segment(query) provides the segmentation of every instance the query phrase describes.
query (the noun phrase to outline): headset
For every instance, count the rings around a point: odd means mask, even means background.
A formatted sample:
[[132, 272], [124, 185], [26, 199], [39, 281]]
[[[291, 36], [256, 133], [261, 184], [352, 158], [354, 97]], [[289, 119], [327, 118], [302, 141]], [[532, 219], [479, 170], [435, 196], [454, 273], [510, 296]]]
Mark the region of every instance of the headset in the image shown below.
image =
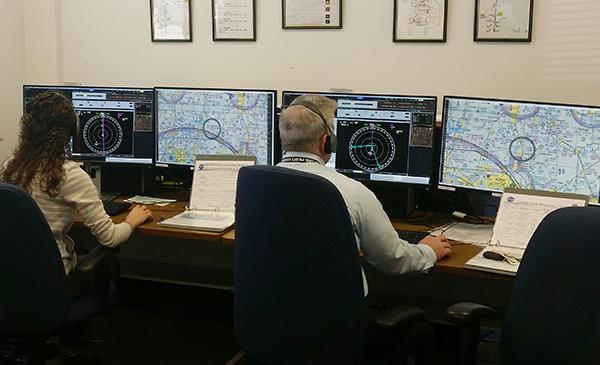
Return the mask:
[[337, 139], [335, 134], [331, 128], [326, 121], [325, 117], [323, 115], [319, 110], [319, 108], [316, 104], [306, 100], [298, 100], [298, 97], [287, 107], [297, 105], [302, 106], [308, 109], [320, 117], [320, 118], [324, 123], [327, 131], [327, 135], [324, 146], [324, 152], [328, 154], [335, 152], [337, 145]]

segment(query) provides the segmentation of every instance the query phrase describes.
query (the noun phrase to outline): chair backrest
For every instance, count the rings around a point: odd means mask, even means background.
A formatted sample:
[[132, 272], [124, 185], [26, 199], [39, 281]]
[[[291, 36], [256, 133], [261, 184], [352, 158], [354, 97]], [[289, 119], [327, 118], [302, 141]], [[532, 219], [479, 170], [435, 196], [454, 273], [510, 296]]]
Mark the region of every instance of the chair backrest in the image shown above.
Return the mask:
[[506, 315], [502, 338], [502, 359], [504, 364], [600, 364], [600, 283], [600, 207], [575, 208], [571, 207], [557, 210], [548, 215], [540, 224], [529, 243], [514, 282]]
[[242, 350], [252, 359], [269, 364], [342, 364], [354, 362], [360, 355], [363, 338], [362, 331], [363, 286], [357, 246], [346, 205], [338, 189], [329, 181], [318, 176], [280, 167], [257, 166], [242, 168], [238, 176], [236, 206], [234, 317], [236, 338]]
[[1, 234], [0, 247], [0, 334], [9, 335], [21, 335], [39, 333], [52, 330], [66, 323], [69, 307], [69, 298], [64, 269], [56, 242], [41, 211], [29, 194], [17, 187], [0, 182], [0, 230]]

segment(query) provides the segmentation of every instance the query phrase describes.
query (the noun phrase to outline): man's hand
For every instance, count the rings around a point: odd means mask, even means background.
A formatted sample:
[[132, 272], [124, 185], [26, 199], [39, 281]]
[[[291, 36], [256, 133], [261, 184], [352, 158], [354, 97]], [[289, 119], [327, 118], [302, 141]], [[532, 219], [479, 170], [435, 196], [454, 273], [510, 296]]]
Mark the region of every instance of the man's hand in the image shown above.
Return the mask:
[[446, 237], [444, 236], [439, 236], [435, 237], [435, 236], [428, 235], [419, 242], [419, 244], [424, 244], [430, 246], [434, 251], [438, 260], [439, 260], [451, 254], [451, 246]]

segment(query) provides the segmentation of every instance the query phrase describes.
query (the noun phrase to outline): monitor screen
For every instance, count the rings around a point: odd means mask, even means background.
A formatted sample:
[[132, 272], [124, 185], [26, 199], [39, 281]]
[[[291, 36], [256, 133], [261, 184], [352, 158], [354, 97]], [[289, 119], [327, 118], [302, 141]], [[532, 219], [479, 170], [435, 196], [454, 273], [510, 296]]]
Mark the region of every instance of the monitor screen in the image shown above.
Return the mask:
[[154, 89], [97, 87], [35, 86], [25, 85], [24, 90], [24, 106], [37, 94], [51, 90], [59, 92], [66, 96], [72, 102], [80, 120], [80, 126], [77, 137], [73, 140], [67, 154], [72, 160], [87, 162], [152, 164], [154, 152], [153, 114], [154, 94]]
[[161, 88], [156, 89], [156, 119], [157, 127], [156, 150], [157, 166], [186, 166], [193, 167], [196, 155], [238, 155], [255, 156], [258, 164], [267, 165], [272, 163], [273, 147], [273, 127], [275, 114], [276, 92], [263, 90], [201, 89]]
[[395, 182], [420, 185], [430, 185], [434, 168], [434, 133], [437, 98], [433, 96], [406, 96], [324, 93], [283, 91], [283, 108], [289, 106], [297, 96], [309, 93], [322, 95], [337, 101], [337, 107], [334, 123], [334, 130], [337, 136], [338, 146], [327, 165], [346, 175], [356, 179], [376, 181]]
[[446, 96], [444, 102], [442, 148], [439, 181], [440, 187], [469, 188], [500, 193], [506, 187], [522, 188], [589, 195], [593, 202], [598, 202], [600, 187], [600, 107], [592, 107], [531, 102], [487, 99]]

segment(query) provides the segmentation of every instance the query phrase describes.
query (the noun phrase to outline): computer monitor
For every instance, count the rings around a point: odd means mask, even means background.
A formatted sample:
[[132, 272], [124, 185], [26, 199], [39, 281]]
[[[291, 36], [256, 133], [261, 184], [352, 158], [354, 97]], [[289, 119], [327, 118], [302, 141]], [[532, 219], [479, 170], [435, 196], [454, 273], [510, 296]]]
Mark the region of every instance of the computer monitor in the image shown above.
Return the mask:
[[73, 140], [67, 154], [71, 159], [82, 162], [105, 163], [152, 164], [154, 153], [153, 108], [154, 100], [154, 92], [152, 88], [130, 88], [45, 86], [24, 85], [24, 107], [35, 95], [47, 91], [55, 91], [63, 94], [72, 102], [80, 120], [80, 126], [77, 137]]
[[327, 165], [350, 177], [361, 180], [392, 182], [414, 185], [431, 185], [435, 159], [434, 153], [436, 108], [437, 100], [436, 96], [404, 96], [315, 92], [283, 91], [283, 108], [289, 106], [295, 98], [305, 94], [319, 94], [335, 100], [338, 104], [334, 120], [334, 130], [337, 136], [338, 146]]
[[273, 130], [276, 100], [276, 92], [271, 90], [166, 88], [156, 87], [156, 121], [157, 127], [156, 150], [156, 167], [193, 167], [196, 155], [240, 155], [255, 156], [258, 164], [267, 165], [272, 163], [273, 149]]
[[507, 187], [585, 194], [591, 196], [591, 201], [597, 203], [600, 189], [600, 107], [555, 104], [549, 103], [447, 96], [444, 100], [443, 124], [439, 186], [446, 189], [467, 188], [490, 192], [500, 192]]

